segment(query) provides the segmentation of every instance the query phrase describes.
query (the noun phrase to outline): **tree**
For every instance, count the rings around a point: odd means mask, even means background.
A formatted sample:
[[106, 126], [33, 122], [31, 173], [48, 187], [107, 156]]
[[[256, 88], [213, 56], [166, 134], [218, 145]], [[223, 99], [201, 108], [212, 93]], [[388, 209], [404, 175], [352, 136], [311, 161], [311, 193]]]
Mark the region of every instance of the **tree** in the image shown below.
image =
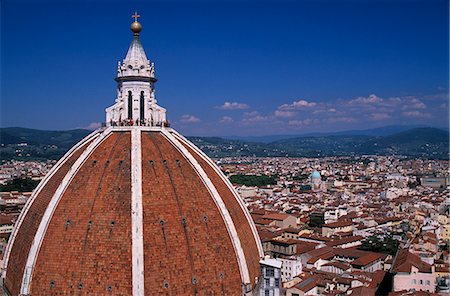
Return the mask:
[[386, 236], [381, 239], [377, 236], [374, 235], [369, 237], [365, 240], [362, 243], [358, 248], [359, 249], [363, 250], [383, 253], [393, 255], [396, 253], [398, 248], [399, 242], [396, 240], [390, 235]]
[[270, 185], [275, 185], [277, 182], [276, 177], [274, 176], [261, 175], [261, 176], [256, 175], [252, 175], [236, 174], [238, 175], [233, 175], [229, 178], [232, 183], [235, 184], [239, 184], [249, 186], [256, 186], [258, 187]]
[[0, 185], [0, 192], [7, 192], [11, 191], [28, 192], [33, 191], [39, 183], [40, 181], [33, 180], [29, 178], [16, 178], [12, 180], [7, 182], [8, 183], [4, 185]]

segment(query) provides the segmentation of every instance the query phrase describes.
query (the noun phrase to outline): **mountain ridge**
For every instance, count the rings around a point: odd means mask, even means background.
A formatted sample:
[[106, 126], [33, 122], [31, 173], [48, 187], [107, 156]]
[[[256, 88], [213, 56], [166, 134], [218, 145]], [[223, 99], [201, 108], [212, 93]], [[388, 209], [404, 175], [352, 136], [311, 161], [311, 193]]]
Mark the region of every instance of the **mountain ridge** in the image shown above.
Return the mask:
[[[338, 156], [377, 155], [400, 155], [408, 157], [414, 157], [440, 159], [448, 159], [449, 151], [449, 131], [444, 129], [425, 127], [419, 127], [384, 136], [340, 134], [308, 136], [304, 135], [281, 139], [267, 143], [246, 141], [217, 137], [187, 137], [211, 157], [244, 156], [269, 157], [315, 157]], [[77, 142], [92, 131], [77, 129], [65, 131], [50, 131], [21, 128], [0, 128], [0, 152], [2, 161], [12, 159], [58, 159]]]
[[419, 128], [423, 128], [427, 127], [440, 129], [445, 130], [449, 129], [445, 127], [433, 127], [425, 125], [389, 125], [385, 126], [367, 129], [355, 130], [348, 130], [328, 132], [313, 132], [301, 134], [285, 135], [274, 135], [252, 136], [223, 136], [222, 138], [252, 142], [258, 142], [269, 143], [280, 140], [302, 137], [321, 136], [346, 135], [355, 135], [378, 136], [386, 136], [401, 132], [412, 129]]

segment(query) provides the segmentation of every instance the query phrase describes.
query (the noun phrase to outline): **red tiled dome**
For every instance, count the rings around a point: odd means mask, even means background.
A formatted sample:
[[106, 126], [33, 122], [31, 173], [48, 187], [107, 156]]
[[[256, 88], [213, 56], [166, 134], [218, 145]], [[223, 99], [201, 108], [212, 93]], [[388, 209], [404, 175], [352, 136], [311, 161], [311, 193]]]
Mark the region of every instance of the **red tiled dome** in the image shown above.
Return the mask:
[[254, 225], [243, 203], [226, 178], [207, 156], [191, 143], [171, 129], [162, 127], [136, 127], [111, 127], [94, 132], [71, 149], [55, 166], [38, 186], [21, 214], [5, 255], [6, 267], [5, 286], [12, 295], [26, 294], [35, 295], [136, 295], [143, 291], [147, 295], [171, 294], [176, 295], [186, 294], [239, 295], [254, 288], [260, 271], [259, 260], [262, 255], [262, 248]]

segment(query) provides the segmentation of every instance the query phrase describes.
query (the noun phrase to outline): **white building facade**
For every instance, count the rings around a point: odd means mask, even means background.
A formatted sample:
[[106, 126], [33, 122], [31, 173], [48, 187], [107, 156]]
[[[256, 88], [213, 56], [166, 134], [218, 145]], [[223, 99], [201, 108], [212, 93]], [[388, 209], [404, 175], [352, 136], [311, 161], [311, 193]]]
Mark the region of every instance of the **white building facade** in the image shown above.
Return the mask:
[[267, 258], [260, 260], [261, 269], [260, 290], [260, 296], [281, 296], [280, 292], [282, 284], [281, 281], [281, 267], [282, 265], [280, 261], [276, 259]]
[[302, 271], [302, 263], [300, 259], [295, 256], [291, 256], [293, 257], [285, 258], [279, 258], [275, 259], [278, 260], [282, 263], [281, 268], [281, 276], [282, 282], [286, 282], [292, 280], [295, 276], [300, 274]]

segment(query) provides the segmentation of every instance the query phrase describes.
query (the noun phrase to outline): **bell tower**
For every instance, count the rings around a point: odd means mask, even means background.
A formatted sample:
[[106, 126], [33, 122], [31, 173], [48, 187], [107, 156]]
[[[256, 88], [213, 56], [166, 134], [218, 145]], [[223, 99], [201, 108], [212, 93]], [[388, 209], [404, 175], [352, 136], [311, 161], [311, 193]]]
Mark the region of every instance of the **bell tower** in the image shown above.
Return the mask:
[[139, 38], [139, 34], [142, 30], [142, 26], [138, 21], [139, 16], [136, 12], [131, 16], [135, 19], [131, 26], [131, 30], [133, 33], [133, 38], [126, 55], [123, 61], [118, 63], [117, 74], [116, 80], [118, 84], [117, 89], [117, 97], [114, 105], [106, 108], [106, 126], [133, 125], [156, 126], [169, 126], [166, 117], [166, 110], [158, 105], [155, 96], [155, 86], [156, 81], [154, 64], [148, 60]]

